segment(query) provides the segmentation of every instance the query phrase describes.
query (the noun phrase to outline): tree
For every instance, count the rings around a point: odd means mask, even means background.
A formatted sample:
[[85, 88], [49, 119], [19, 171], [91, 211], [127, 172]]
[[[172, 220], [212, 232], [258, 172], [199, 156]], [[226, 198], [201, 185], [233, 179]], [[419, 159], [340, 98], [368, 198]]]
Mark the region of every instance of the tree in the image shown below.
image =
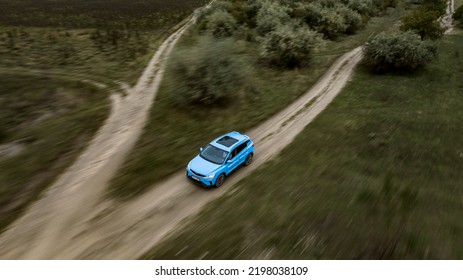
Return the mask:
[[210, 105], [219, 103], [223, 103], [227, 100], [231, 100], [233, 96], [243, 84], [245, 75], [243, 68], [238, 60], [231, 55], [234, 41], [230, 39], [222, 40], [217, 40], [206, 36], [201, 38], [196, 46], [179, 49], [175, 54], [172, 61], [169, 66], [169, 71], [173, 71], [175, 79], [169, 85], [170, 94], [175, 103], [186, 105]]
[[387, 8], [392, 7], [396, 7], [398, 2], [398, 0], [373, 0], [373, 3], [376, 8], [380, 11], [385, 11]]
[[411, 13], [403, 18], [402, 21], [401, 30], [404, 31], [412, 30], [416, 32], [421, 38], [421, 40], [428, 39], [432, 39], [434, 40], [439, 38], [443, 35], [444, 31], [437, 19], [441, 16], [437, 11], [427, 9], [423, 7], [419, 7], [421, 8], [416, 9]]
[[335, 39], [338, 35], [346, 32], [348, 28], [344, 17], [333, 8], [324, 7], [319, 4], [312, 3], [307, 6], [307, 10], [308, 14], [306, 18], [306, 21], [309, 26], [315, 30], [323, 34], [327, 39]]
[[363, 21], [361, 16], [358, 12], [351, 9], [344, 5], [337, 5], [336, 7], [335, 5], [336, 11], [340, 15], [344, 18], [344, 22], [346, 26], [346, 33], [351, 34], [353, 34], [359, 30], [362, 25]]
[[320, 36], [315, 32], [306, 27], [294, 27], [288, 25], [284, 26], [280, 26], [278, 29], [267, 34], [261, 44], [262, 51], [261, 52], [261, 58], [265, 61], [272, 65], [283, 67], [291, 68], [303, 66], [309, 62], [313, 51], [320, 43]]
[[373, 0], [348, 0], [347, 3], [348, 7], [353, 10], [356, 11], [362, 15], [365, 16], [373, 15], [375, 10], [374, 7]]
[[207, 30], [216, 38], [222, 38], [231, 36], [236, 29], [237, 25], [235, 19], [228, 12], [221, 10], [217, 10], [211, 14], [208, 18], [206, 26]]
[[459, 22], [459, 26], [463, 27], [463, 5], [459, 7], [455, 12], [453, 16], [454, 20], [458, 21]]
[[270, 32], [274, 31], [281, 25], [288, 23], [291, 19], [289, 15], [290, 10], [287, 6], [282, 6], [276, 1], [266, 1], [261, 3], [261, 6], [257, 13], [256, 20], [256, 25], [257, 31], [259, 35], [263, 36]]
[[391, 34], [381, 33], [369, 40], [364, 49], [364, 62], [372, 68], [374, 72], [379, 72], [401, 70], [414, 71], [424, 66], [433, 60], [437, 55], [437, 50], [434, 44], [429, 41], [421, 41], [413, 32], [401, 33]]
[[434, 11], [440, 15], [438, 16], [445, 14], [447, 7], [447, 0], [422, 0], [423, 8], [430, 11]]

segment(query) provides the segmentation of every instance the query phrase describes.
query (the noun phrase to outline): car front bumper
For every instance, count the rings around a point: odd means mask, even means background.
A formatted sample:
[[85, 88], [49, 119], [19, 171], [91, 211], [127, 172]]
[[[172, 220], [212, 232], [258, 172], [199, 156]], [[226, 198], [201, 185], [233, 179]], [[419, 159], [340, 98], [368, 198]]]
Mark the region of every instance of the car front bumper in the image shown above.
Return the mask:
[[208, 179], [203, 177], [198, 176], [194, 174], [187, 168], [186, 171], [186, 177], [191, 181], [196, 184], [198, 184], [204, 187], [213, 187], [214, 185], [214, 180], [215, 178]]

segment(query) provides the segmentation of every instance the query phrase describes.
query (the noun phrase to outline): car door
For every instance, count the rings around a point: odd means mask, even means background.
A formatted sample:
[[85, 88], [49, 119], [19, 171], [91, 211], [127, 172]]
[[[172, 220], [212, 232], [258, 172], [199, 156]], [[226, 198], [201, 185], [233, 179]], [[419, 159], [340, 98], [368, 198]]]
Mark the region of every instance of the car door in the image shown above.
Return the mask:
[[238, 152], [237, 157], [239, 164], [237, 165], [240, 165], [244, 163], [247, 155], [246, 151], [248, 150], [246, 149], [249, 141], [246, 141], [238, 147]]
[[239, 166], [244, 162], [245, 158], [243, 150], [245, 149], [247, 143], [243, 143], [239, 145], [239, 146], [232, 150], [231, 154], [230, 152], [231, 158], [230, 165], [229, 170], [230, 168], [230, 172], [237, 168]]
[[238, 147], [234, 149], [230, 152], [229, 158], [227, 162], [228, 167], [228, 171], [231, 172], [239, 165], [237, 154], [238, 152]]

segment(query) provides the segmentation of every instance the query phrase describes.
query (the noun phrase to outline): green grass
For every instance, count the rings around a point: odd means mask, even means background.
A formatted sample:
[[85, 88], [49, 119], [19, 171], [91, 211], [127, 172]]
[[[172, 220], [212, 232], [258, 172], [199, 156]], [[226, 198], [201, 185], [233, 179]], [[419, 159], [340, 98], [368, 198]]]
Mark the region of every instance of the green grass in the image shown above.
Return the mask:
[[[15, 219], [26, 206], [32, 201], [63, 172], [83, 149], [106, 117], [109, 109], [108, 92], [120, 91], [120, 81], [133, 85], [162, 41], [180, 26], [182, 20], [205, 1], [198, 0], [178, 1], [144, 1], [127, 6], [127, 0], [92, 1], [67, 0], [62, 3], [47, 0], [14, 2], [0, 0], [1, 11], [0, 20], [0, 142], [2, 154], [7, 144], [19, 142], [18, 147], [24, 147], [18, 155], [0, 156], [0, 230]], [[107, 85], [103, 90], [87, 84], [85, 80]], [[97, 8], [100, 4], [105, 6], [104, 12]]]
[[[109, 190], [114, 197], [123, 198], [129, 198], [139, 194], [149, 188], [152, 184], [181, 169], [189, 159], [197, 153], [198, 149], [216, 136], [231, 130], [243, 131], [257, 125], [292, 102], [314, 84], [317, 80], [329, 67], [335, 59], [347, 51], [364, 43], [369, 36], [384, 30], [394, 28], [398, 18], [404, 13], [403, 8], [389, 10], [388, 16], [379, 18], [372, 18], [365, 28], [356, 35], [343, 37], [334, 42], [327, 42], [315, 56], [309, 67], [301, 69], [284, 71], [258, 66], [258, 60], [259, 50], [257, 44], [239, 41], [236, 45], [233, 57], [243, 62], [248, 78], [247, 83], [238, 94], [239, 98], [226, 106], [209, 108], [183, 108], [172, 105], [170, 101], [169, 92], [176, 89], [175, 78], [172, 70], [168, 67], [155, 104], [152, 109], [150, 119], [144, 133], [129, 157], [125, 165], [113, 180]], [[176, 49], [194, 44], [197, 38], [197, 31], [193, 28], [181, 41]]]
[[85, 28], [117, 29], [146, 30], [151, 30], [161, 28], [180, 21], [187, 16], [192, 13], [194, 9], [205, 4], [208, 1], [202, 0], [159, 0], [139, 1], [117, 0], [62, 0], [58, 1], [54, 0], [24, 0], [18, 1], [0, 0], [0, 5], [2, 8], [2, 13], [0, 16], [0, 25], [19, 26], [48, 27]]
[[459, 7], [463, 5], [463, 0], [455, 0], [455, 10]]
[[27, 0], [19, 2], [0, 0], [3, 14], [0, 18], [0, 71], [13, 68], [20, 72], [42, 70], [45, 74], [54, 73], [78, 76], [108, 84], [116, 84], [120, 82], [134, 84], [151, 57], [160, 44], [196, 7], [200, 7], [205, 1], [201, 0], [173, 1], [144, 1], [127, 5], [127, 0], [92, 1], [66, 0], [62, 3], [46, 0]]
[[169, 30], [158, 30], [154, 32], [140, 31], [101, 31], [90, 29], [71, 30], [56, 28], [32, 28], [0, 27], [0, 69], [17, 69], [21, 71], [39, 70], [77, 76], [81, 76], [107, 84], [115, 84], [119, 82], [134, 84], [151, 57], [153, 52], [158, 46]]
[[245, 259], [269, 257], [275, 259], [463, 259], [463, 112], [463, 35], [445, 36], [439, 44], [440, 59], [415, 75], [371, 75], [362, 67], [357, 69], [354, 79], [334, 102], [287, 147], [278, 157], [257, 170], [234, 187], [234, 191], [210, 204], [182, 230], [148, 253], [144, 258], [161, 259], [197, 259], [207, 252], [206, 259]]
[[2, 89], [0, 96], [0, 144], [7, 145], [13, 143], [19, 143], [20, 153], [0, 156], [0, 229], [13, 220], [26, 205], [30, 202], [44, 189], [75, 159], [78, 154], [87, 144], [109, 113], [109, 102], [106, 92], [95, 87], [81, 82], [13, 74], [2, 74], [0, 85]]

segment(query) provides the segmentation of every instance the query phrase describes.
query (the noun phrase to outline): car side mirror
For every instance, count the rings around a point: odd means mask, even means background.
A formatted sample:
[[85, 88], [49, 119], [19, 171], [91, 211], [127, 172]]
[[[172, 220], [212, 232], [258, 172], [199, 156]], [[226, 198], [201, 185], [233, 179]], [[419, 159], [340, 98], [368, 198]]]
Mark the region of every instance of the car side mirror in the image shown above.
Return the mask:
[[201, 154], [202, 151], [203, 152], [204, 149], [202, 147], [199, 149]]

